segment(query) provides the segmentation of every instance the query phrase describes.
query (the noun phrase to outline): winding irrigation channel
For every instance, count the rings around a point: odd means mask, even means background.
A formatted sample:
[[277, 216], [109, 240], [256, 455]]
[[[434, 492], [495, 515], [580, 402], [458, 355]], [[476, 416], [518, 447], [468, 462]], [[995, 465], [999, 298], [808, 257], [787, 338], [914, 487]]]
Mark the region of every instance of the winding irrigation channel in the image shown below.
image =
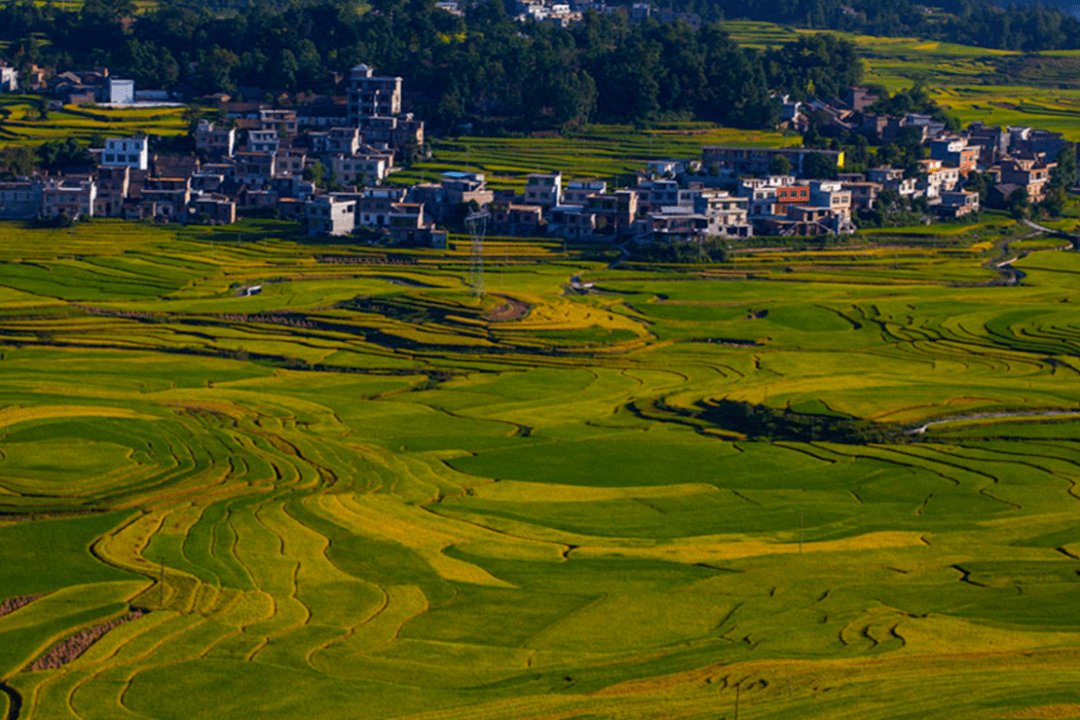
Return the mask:
[[1022, 220], [1028, 227], [1053, 236], [1061, 237], [1070, 241], [1073, 245], [1073, 249], [1080, 250], [1080, 235], [1074, 235], [1068, 232], [1046, 227], [1027, 219]]
[[18, 692], [0, 680], [0, 694], [6, 695], [8, 707], [6, 716], [1, 720], [18, 720], [20, 715], [22, 704], [22, 699]]
[[929, 428], [941, 425], [972, 420], [1012, 418], [1032, 418], [1074, 416], [1080, 417], [1080, 410], [1048, 410], [1036, 412], [1028, 411], [1004, 412], [992, 412], [954, 416], [931, 421], [908, 431], [910, 435], [920, 435], [925, 433]]

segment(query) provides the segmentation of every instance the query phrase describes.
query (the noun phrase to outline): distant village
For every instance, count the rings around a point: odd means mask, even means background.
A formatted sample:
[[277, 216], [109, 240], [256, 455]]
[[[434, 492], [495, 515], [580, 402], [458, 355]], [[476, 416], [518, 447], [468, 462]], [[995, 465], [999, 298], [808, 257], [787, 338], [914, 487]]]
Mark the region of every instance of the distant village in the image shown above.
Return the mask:
[[[424, 122], [402, 109], [403, 78], [379, 76], [368, 65], [357, 65], [344, 79], [345, 97], [320, 97], [286, 108], [269, 103], [237, 102], [225, 95], [212, 97], [219, 121], [202, 120], [193, 128], [194, 153], [152, 152], [148, 137], [113, 137], [92, 152], [92, 166], [0, 182], [0, 218], [51, 221], [101, 217], [164, 223], [230, 224], [242, 217], [277, 217], [304, 222], [310, 235], [344, 237], [363, 233], [399, 244], [446, 246], [448, 228], [463, 228], [465, 216], [483, 217], [486, 230], [495, 235], [559, 237], [571, 241], [676, 241], [763, 236], [819, 236], [852, 233], [859, 213], [873, 210], [883, 199], [920, 200], [932, 215], [951, 220], [979, 213], [984, 196], [992, 207], [1006, 208], [1019, 190], [1032, 203], [1042, 201], [1059, 153], [1069, 145], [1060, 134], [1027, 127], [992, 127], [977, 123], [958, 133], [928, 115], [883, 116], [866, 112], [876, 98], [863, 88], [853, 88], [844, 100], [803, 103], [780, 98], [784, 127], [805, 133], [810, 112], [843, 130], [859, 129], [887, 143], [903, 132], [916, 133], [927, 154], [913, 175], [889, 165], [848, 174], [843, 151], [804, 148], [705, 147], [700, 158], [649, 161], [628, 187], [612, 188], [604, 180], [564, 178], [560, 173], [528, 174], [523, 193], [490, 189], [483, 174], [448, 170], [436, 181], [401, 187], [385, 183], [395, 171], [417, 157], [425, 146]], [[132, 81], [110, 77], [106, 71], [27, 77], [27, 88], [66, 104], [93, 103], [116, 107], [169, 103], [167, 94], [136, 89]], [[964, 187], [974, 171], [994, 179], [988, 195]], [[1, 68], [0, 90], [20, 91], [18, 73]]]
[[[640, 22], [650, 18], [665, 24], [680, 21], [694, 28], [699, 28], [702, 24], [702, 18], [695, 13], [678, 11], [668, 8], [656, 8], [647, 2], [635, 2], [627, 6], [618, 4], [610, 5], [602, 0], [515, 0], [513, 18], [519, 22], [535, 21], [567, 27], [583, 20], [585, 13], [590, 11], [598, 13], [626, 13], [630, 22]], [[436, 7], [455, 15], [464, 16], [466, 7], [473, 4], [476, 0], [437, 0]]]

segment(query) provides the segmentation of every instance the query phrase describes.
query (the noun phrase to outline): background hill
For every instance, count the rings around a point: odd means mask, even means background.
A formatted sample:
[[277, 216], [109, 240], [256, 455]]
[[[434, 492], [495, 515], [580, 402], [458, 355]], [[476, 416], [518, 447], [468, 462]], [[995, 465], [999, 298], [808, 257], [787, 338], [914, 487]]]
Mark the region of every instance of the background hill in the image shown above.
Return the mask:
[[1057, 8], [1068, 14], [1075, 16], [1080, 17], [1080, 4], [1074, 0], [1041, 0], [1041, 2], [1036, 2], [1036, 0], [1004, 0], [1003, 5], [1027, 5], [1040, 4], [1046, 7]]

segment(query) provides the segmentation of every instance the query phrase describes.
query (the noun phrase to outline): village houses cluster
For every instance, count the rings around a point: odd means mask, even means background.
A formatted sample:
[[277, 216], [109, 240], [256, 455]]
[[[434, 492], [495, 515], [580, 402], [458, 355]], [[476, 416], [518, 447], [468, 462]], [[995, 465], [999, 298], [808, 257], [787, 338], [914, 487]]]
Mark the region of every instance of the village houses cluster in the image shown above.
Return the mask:
[[[0, 183], [0, 219], [108, 217], [165, 222], [233, 223], [243, 214], [274, 213], [287, 218], [307, 221], [313, 233], [340, 234], [342, 226], [335, 216], [344, 207], [355, 208], [368, 191], [329, 194], [320, 192], [315, 182], [305, 179], [305, 172], [318, 164], [342, 186], [378, 187], [401, 160], [424, 144], [424, 123], [402, 110], [402, 78], [377, 76], [368, 66], [358, 65], [348, 74], [346, 98], [324, 97], [288, 110], [261, 103], [233, 102], [223, 95], [217, 99], [223, 122], [200, 121], [194, 131], [195, 154], [153, 153], [147, 136], [107, 138], [103, 148], [92, 151], [93, 165], [56, 175], [43, 175]], [[428, 231], [429, 224], [415, 230]]]
[[[980, 211], [980, 193], [964, 189], [965, 180], [975, 170], [993, 175], [990, 203], [1003, 208], [1020, 188], [1033, 203], [1041, 200], [1064, 141], [1060, 135], [1025, 127], [998, 128], [976, 123], [956, 135], [928, 116], [882, 117], [864, 112], [874, 98], [862, 88], [852, 88], [847, 101], [795, 103], [781, 97], [785, 125], [800, 130], [810, 109], [845, 127], [870, 125], [883, 142], [912, 127], [928, 150], [912, 177], [896, 167], [874, 167], [863, 173], [844, 173], [844, 152], [806, 148], [705, 147], [699, 160], [652, 160], [628, 187], [612, 188], [603, 180], [567, 179], [557, 172], [529, 174], [523, 193], [489, 189], [482, 173], [445, 171], [437, 182], [404, 186], [384, 185], [386, 178], [424, 145], [424, 123], [402, 110], [402, 78], [379, 76], [368, 65], [358, 65], [346, 76], [346, 97], [319, 97], [290, 109], [217, 97], [220, 121], [201, 120], [194, 130], [195, 154], [153, 153], [147, 137], [108, 138], [89, 168], [0, 183], [0, 219], [117, 217], [132, 220], [228, 224], [245, 215], [271, 215], [305, 222], [311, 235], [347, 236], [365, 230], [404, 244], [444, 246], [447, 226], [460, 227], [465, 214], [483, 211], [490, 232], [505, 235], [561, 237], [571, 241], [638, 240], [692, 240], [770, 236], [814, 236], [853, 232], [857, 213], [873, 210], [881, 197], [921, 199], [941, 218], [961, 218]], [[134, 86], [106, 75], [96, 78], [95, 96], [123, 102], [136, 98]], [[326, 191], [311, 177], [316, 167], [333, 181]]]
[[[495, 191], [488, 207], [492, 232], [508, 235], [550, 235], [576, 241], [615, 239], [664, 240], [699, 240], [711, 237], [742, 238], [754, 236], [818, 236], [853, 232], [856, 213], [873, 210], [886, 193], [901, 199], [921, 199], [939, 218], [958, 219], [977, 213], [981, 209], [980, 194], [963, 186], [971, 172], [982, 171], [994, 178], [989, 203], [1003, 208], [1021, 188], [1032, 203], [1043, 200], [1055, 163], [1051, 161], [1067, 145], [1060, 135], [1025, 127], [996, 128], [977, 123], [955, 136], [921, 115], [894, 119], [898, 127], [920, 127], [929, 156], [918, 162], [918, 174], [909, 176], [900, 168], [874, 167], [862, 173], [844, 173], [844, 152], [803, 148], [705, 147], [700, 160], [661, 160], [648, 162], [631, 188], [613, 189], [599, 180], [566, 180], [558, 173], [528, 175], [523, 195]], [[443, 183], [469, 181], [480, 206], [484, 176], [448, 173]], [[789, 169], [781, 175], [773, 171], [778, 165]]]
[[17, 69], [0, 64], [0, 92], [13, 93], [22, 91], [45, 94], [52, 98], [49, 105], [57, 110], [64, 105], [84, 106], [89, 105], [118, 106], [157, 103], [168, 103], [173, 99], [168, 91], [153, 89], [136, 90], [135, 80], [110, 76], [107, 68], [84, 70], [65, 70], [53, 73], [48, 69], [35, 64], [26, 69], [23, 78]]
[[[514, 0], [514, 18], [519, 22], [534, 22], [548, 23], [566, 27], [582, 21], [588, 11], [602, 14], [617, 13], [625, 13], [631, 22], [642, 22], [649, 18], [668, 25], [679, 20], [696, 29], [702, 25], [701, 17], [697, 14], [666, 8], [654, 8], [650, 2], [633, 2], [629, 6], [618, 4], [610, 5], [603, 0]], [[437, 0], [436, 7], [455, 15], [464, 16], [466, 8], [475, 4], [475, 0]]]
[[[1044, 201], [1057, 156], [1069, 145], [1060, 134], [1027, 127], [995, 127], [976, 122], [957, 134], [926, 115], [878, 116], [861, 113], [874, 100], [863, 88], [853, 88], [851, 103], [820, 104], [834, 112], [839, 122], [873, 122], [880, 141], [889, 142], [904, 128], [913, 128], [928, 157], [919, 160], [914, 175], [888, 165], [857, 173], [845, 172], [843, 151], [793, 148], [705, 147], [700, 161], [666, 160], [649, 162], [632, 188], [609, 190], [604, 181], [565, 181], [559, 174], [530, 174], [523, 198], [501, 198], [497, 192], [490, 208], [494, 232], [505, 234], [548, 234], [575, 240], [591, 240], [615, 237], [662, 240], [699, 240], [707, 237], [744, 238], [755, 234], [771, 236], [814, 236], [854, 232], [854, 217], [876, 208], [881, 199], [920, 200], [940, 219], [960, 219], [981, 211], [981, 193], [964, 188], [972, 172], [986, 173], [993, 181], [987, 199], [992, 207], [1005, 209], [1020, 190], [1031, 203]], [[797, 125], [802, 107], [795, 103], [795, 113], [784, 113]]]

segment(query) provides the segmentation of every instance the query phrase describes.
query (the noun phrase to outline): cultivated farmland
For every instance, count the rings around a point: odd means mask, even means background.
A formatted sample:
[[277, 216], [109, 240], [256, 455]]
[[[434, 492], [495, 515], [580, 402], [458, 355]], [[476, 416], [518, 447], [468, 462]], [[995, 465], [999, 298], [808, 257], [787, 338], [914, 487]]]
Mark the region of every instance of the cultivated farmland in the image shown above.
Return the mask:
[[433, 182], [442, 171], [457, 170], [485, 173], [491, 187], [522, 189], [528, 173], [560, 171], [570, 178], [595, 178], [624, 183], [643, 167], [646, 161], [660, 159], [700, 160], [703, 146], [712, 145], [737, 145], [771, 147], [798, 146], [801, 141], [797, 135], [764, 130], [757, 131], [726, 128], [699, 122], [682, 122], [641, 130], [627, 126], [598, 124], [578, 132], [556, 137], [505, 138], [468, 136], [433, 141], [433, 159], [415, 165], [391, 177], [396, 182], [409, 184], [425, 180]]
[[[1080, 319], [1080, 256], [1003, 218], [933, 236], [917, 229], [866, 236], [841, 247], [743, 248], [728, 263], [688, 267], [604, 264], [555, 242], [493, 239], [486, 250], [488, 296], [477, 300], [463, 283], [470, 260], [459, 237], [450, 252], [356, 247], [293, 237], [286, 225], [250, 223], [219, 231], [95, 221], [62, 231], [0, 225], [0, 714], [10, 718], [220, 717], [421, 718], [733, 718], [797, 718], [1069, 717], [1080, 712], [1080, 447]], [[1022, 275], [995, 270], [1007, 242], [1016, 264]], [[574, 274], [596, 285], [588, 295], [570, 289]]]
[[41, 97], [21, 96], [0, 97], [0, 146], [13, 145], [37, 145], [43, 142], [71, 138], [86, 142], [113, 134], [150, 134], [164, 136], [176, 136], [188, 133], [188, 122], [184, 119], [185, 107], [150, 107], [115, 109], [100, 107], [86, 107], [66, 106], [58, 110], [48, 110]]
[[[866, 82], [884, 85], [892, 92], [923, 83], [941, 106], [964, 124], [980, 120], [992, 125], [1027, 125], [1062, 133], [1069, 141], [1080, 141], [1080, 129], [1075, 120], [1080, 101], [1080, 53], [1073, 51], [1020, 52], [999, 50], [911, 38], [894, 38], [838, 33], [854, 43], [866, 65]], [[795, 42], [801, 34], [820, 31], [803, 30], [762, 22], [730, 21], [723, 26], [741, 44], [762, 49]]]

